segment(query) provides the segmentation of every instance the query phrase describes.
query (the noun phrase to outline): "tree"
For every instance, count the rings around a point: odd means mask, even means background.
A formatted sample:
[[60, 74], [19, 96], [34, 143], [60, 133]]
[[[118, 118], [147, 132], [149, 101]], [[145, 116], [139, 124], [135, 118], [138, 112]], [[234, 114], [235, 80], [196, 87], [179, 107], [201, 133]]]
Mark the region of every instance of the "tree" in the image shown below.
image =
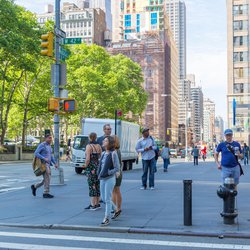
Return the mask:
[[122, 55], [112, 56], [107, 53], [104, 48], [94, 45], [89, 46], [84, 44], [70, 47], [71, 55], [67, 61], [68, 69], [68, 83], [67, 87], [70, 93], [78, 102], [78, 116], [77, 123], [83, 117], [114, 118], [114, 109], [122, 109], [124, 115], [130, 111], [136, 114], [142, 113], [146, 106], [147, 96], [145, 91], [141, 85], [143, 81], [142, 73], [140, 66], [128, 58]]
[[0, 144], [3, 144], [4, 139], [8, 126], [8, 120], [10, 111], [13, 104], [13, 100], [17, 89], [21, 82], [25, 72], [33, 72], [35, 69], [32, 55], [38, 55], [39, 51], [39, 39], [41, 30], [37, 24], [35, 16], [30, 12], [24, 10], [24, 8], [14, 4], [13, 0], [0, 0], [0, 121], [1, 139]]

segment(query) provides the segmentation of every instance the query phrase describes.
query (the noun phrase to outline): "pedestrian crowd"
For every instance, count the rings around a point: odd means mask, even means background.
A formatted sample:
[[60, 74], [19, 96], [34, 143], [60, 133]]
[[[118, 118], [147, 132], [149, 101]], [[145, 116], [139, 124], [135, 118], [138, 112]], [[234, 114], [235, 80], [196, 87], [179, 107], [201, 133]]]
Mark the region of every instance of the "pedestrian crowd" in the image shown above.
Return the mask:
[[[101, 208], [101, 203], [105, 204], [105, 211], [104, 218], [100, 225], [104, 226], [109, 225], [111, 220], [114, 220], [121, 215], [122, 197], [120, 188], [122, 181], [122, 161], [119, 138], [115, 135], [111, 135], [112, 130], [110, 124], [105, 124], [103, 128], [104, 135], [98, 138], [95, 132], [89, 133], [89, 141], [86, 147], [85, 153], [86, 159], [83, 167], [85, 170], [84, 174], [87, 176], [87, 180], [89, 191], [90, 203], [85, 209], [94, 211]], [[142, 136], [137, 142], [135, 150], [141, 155], [142, 161], [142, 175], [141, 179], [142, 183], [141, 189], [145, 190], [149, 187], [150, 191], [155, 189], [155, 174], [157, 170], [156, 164], [159, 156], [163, 159], [163, 168], [164, 172], [168, 172], [168, 168], [170, 161], [171, 151], [167, 142], [160, 151], [154, 139], [151, 135], [148, 128], [142, 129]], [[224, 131], [225, 141], [220, 143], [214, 150], [214, 157], [219, 170], [221, 170], [222, 182], [228, 177], [233, 177], [236, 185], [239, 183], [239, 177], [244, 173], [238, 159], [244, 159], [244, 165], [248, 165], [249, 151], [249, 147], [245, 144], [242, 149], [240, 144], [233, 140], [233, 132], [230, 128]], [[31, 186], [33, 196], [36, 196], [36, 192], [39, 187], [44, 186], [43, 198], [51, 198], [55, 197], [49, 193], [50, 189], [51, 167], [53, 164], [57, 169], [58, 166], [53, 156], [51, 147], [52, 137], [50, 134], [45, 134], [45, 141], [38, 146], [35, 152], [35, 157], [40, 159], [47, 169], [43, 174], [43, 179], [38, 183]], [[191, 153], [194, 160], [194, 165], [198, 165], [198, 159], [201, 155], [204, 162], [206, 158], [207, 150], [205, 146], [201, 151], [195, 145]], [[221, 152], [221, 162], [219, 162], [219, 155]]]

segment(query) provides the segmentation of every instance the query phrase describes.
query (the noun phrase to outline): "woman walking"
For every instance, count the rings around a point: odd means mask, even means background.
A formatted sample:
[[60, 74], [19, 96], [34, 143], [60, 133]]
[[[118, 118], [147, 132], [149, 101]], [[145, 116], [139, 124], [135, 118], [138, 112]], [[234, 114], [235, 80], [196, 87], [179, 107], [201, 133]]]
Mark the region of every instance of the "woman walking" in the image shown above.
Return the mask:
[[86, 174], [88, 178], [89, 194], [91, 200], [89, 206], [84, 209], [95, 210], [99, 208], [100, 208], [99, 200], [100, 194], [100, 181], [99, 183], [97, 172], [99, 164], [99, 159], [101, 155], [102, 151], [101, 147], [96, 141], [97, 137], [97, 133], [91, 133], [89, 136], [89, 143], [86, 147], [85, 156], [86, 154], [86, 169], [85, 174]]
[[101, 226], [105, 226], [109, 224], [110, 222], [112, 206], [116, 207], [115, 206], [112, 201], [111, 196], [112, 198], [112, 193], [115, 185], [116, 179], [119, 175], [120, 167], [119, 159], [116, 151], [115, 150], [115, 141], [113, 137], [109, 136], [107, 136], [103, 141], [103, 146], [105, 150], [102, 154], [100, 161], [100, 164], [98, 170], [98, 178], [100, 179], [100, 183], [102, 196], [104, 198], [105, 206], [105, 214], [102, 224], [101, 222]]
[[113, 203], [115, 204], [116, 208], [116, 210], [112, 218], [112, 219], [116, 219], [121, 213], [121, 208], [122, 198], [120, 190], [120, 188], [122, 180], [122, 162], [121, 158], [120, 143], [118, 136], [114, 135], [115, 145], [115, 150], [117, 153], [119, 159], [120, 169], [119, 174], [116, 178], [116, 181], [115, 186], [113, 190], [112, 197]]
[[169, 144], [166, 142], [164, 147], [162, 148], [161, 155], [162, 158], [164, 163], [164, 172], [167, 172], [168, 170], [168, 166], [170, 163], [170, 153]]

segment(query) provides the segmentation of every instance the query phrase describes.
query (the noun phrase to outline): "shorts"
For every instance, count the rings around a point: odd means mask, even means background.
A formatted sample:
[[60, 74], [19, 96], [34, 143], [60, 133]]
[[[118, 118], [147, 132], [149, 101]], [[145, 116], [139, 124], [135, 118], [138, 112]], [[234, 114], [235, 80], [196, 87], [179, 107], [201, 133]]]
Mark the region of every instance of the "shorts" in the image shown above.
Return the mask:
[[116, 179], [115, 187], [120, 187], [121, 186], [122, 178], [122, 173], [119, 174], [121, 175], [117, 178]]
[[238, 185], [239, 184], [240, 172], [240, 168], [238, 164], [237, 166], [236, 166], [232, 168], [230, 168], [222, 166], [222, 170], [221, 173], [223, 184], [225, 180], [225, 178], [229, 177], [233, 177], [234, 179], [235, 185]]

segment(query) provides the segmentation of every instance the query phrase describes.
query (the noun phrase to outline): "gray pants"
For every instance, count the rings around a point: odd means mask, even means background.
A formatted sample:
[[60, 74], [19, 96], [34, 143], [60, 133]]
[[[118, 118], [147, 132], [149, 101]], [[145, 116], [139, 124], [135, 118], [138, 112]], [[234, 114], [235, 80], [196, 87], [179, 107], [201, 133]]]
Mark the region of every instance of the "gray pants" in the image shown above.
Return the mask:
[[34, 185], [36, 189], [44, 185], [44, 194], [48, 194], [49, 192], [50, 185], [51, 175], [51, 170], [49, 165], [46, 165], [46, 171], [43, 175], [43, 180], [40, 182]]

